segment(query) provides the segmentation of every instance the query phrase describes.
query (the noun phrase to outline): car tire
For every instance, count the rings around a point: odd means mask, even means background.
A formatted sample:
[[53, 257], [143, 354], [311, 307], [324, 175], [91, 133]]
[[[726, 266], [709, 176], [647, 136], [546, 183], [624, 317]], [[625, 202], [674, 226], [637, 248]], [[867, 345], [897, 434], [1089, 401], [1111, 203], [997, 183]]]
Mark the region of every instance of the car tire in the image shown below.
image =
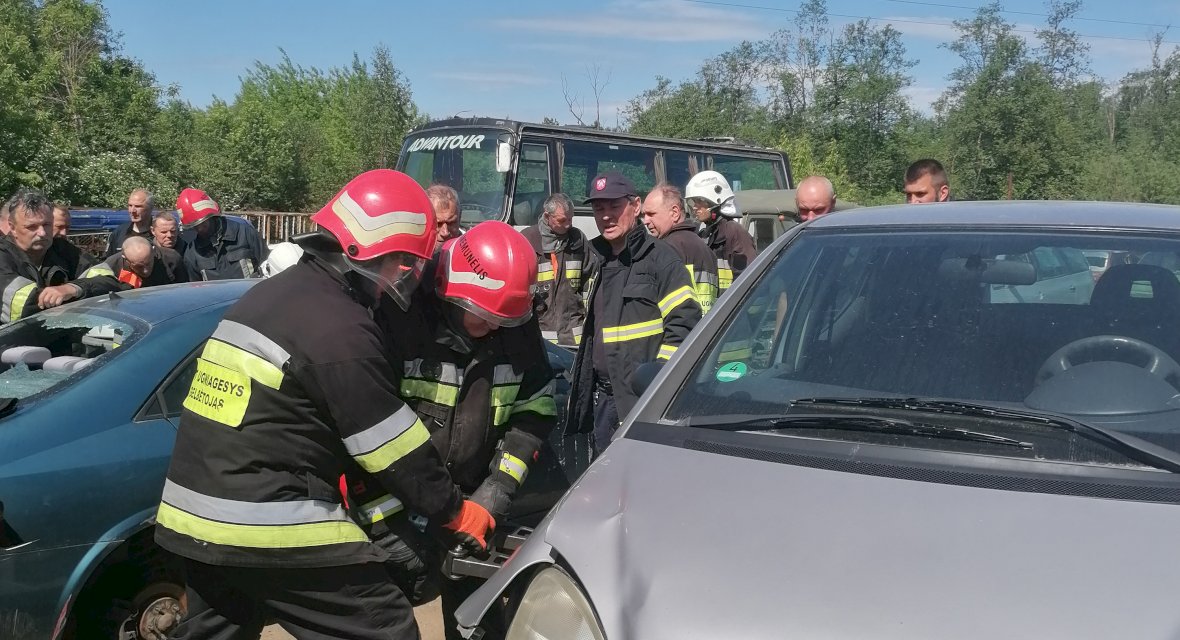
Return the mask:
[[179, 622], [184, 612], [184, 586], [178, 572], [161, 565], [139, 565], [124, 564], [109, 568], [79, 599], [75, 612], [75, 639], [81, 640], [165, 640]]

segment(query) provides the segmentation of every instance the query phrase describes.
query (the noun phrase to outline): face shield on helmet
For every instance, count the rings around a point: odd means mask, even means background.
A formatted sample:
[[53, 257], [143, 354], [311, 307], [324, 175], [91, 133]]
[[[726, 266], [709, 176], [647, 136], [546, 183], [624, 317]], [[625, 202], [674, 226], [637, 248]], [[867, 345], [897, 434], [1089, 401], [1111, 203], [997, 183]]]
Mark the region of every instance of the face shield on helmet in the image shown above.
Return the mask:
[[426, 259], [409, 253], [401, 252], [394, 252], [363, 261], [350, 259], [345, 255], [345, 260], [350, 270], [376, 285], [378, 294], [383, 292], [390, 296], [404, 312], [409, 309], [413, 293], [419, 286], [427, 263]]

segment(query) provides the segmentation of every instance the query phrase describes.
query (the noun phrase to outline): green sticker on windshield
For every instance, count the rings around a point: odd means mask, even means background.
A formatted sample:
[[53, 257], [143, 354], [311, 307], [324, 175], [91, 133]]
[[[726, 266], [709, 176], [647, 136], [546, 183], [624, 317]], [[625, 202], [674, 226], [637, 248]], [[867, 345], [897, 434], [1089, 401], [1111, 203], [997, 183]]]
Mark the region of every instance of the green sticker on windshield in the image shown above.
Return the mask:
[[716, 374], [716, 379], [721, 382], [729, 382], [737, 380], [745, 376], [748, 372], [748, 368], [746, 364], [742, 362], [732, 362], [725, 365], [718, 370]]

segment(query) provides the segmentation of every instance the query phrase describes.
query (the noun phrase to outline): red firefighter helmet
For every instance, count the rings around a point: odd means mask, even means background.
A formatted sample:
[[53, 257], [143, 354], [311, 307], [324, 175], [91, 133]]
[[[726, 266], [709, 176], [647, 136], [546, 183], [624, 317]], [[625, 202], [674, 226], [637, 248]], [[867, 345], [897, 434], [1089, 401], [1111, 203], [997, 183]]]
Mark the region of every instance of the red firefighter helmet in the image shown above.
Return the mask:
[[533, 297], [537, 278], [536, 255], [530, 243], [510, 225], [499, 221], [486, 221], [476, 225], [464, 234], [445, 243], [440, 254], [436, 278], [436, 291], [440, 297], [497, 326], [519, 326], [531, 318]]
[[176, 206], [179, 215], [182, 228], [192, 228], [212, 216], [221, 215], [220, 206], [202, 190], [193, 188], [185, 188], [178, 196]]
[[408, 308], [411, 294], [417, 288], [426, 262], [432, 255], [436, 240], [435, 217], [431, 203], [422, 187], [406, 174], [387, 169], [366, 171], [352, 179], [346, 186], [310, 219], [337, 239], [351, 270], [373, 281], [393, 297], [403, 309]]

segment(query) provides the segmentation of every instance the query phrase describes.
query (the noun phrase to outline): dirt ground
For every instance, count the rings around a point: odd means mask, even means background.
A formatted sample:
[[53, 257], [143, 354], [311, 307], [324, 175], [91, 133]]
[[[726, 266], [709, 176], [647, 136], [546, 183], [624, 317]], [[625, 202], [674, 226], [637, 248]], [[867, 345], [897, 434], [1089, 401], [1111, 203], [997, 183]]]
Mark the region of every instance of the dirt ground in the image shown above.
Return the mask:
[[[434, 601], [416, 608], [415, 615], [418, 622], [422, 640], [443, 640], [444, 634], [441, 617], [440, 601], [436, 598]], [[272, 625], [264, 630], [260, 640], [293, 640], [293, 637], [276, 625]]]

